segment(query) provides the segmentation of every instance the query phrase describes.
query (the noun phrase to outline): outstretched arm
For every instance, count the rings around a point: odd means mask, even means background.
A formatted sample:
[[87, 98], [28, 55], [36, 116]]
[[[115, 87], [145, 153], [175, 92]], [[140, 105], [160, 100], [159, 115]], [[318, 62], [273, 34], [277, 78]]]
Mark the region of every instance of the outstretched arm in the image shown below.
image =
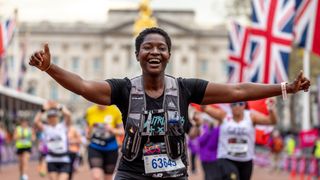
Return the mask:
[[77, 94], [82, 96], [88, 100], [98, 104], [109, 105], [111, 102], [111, 88], [108, 82], [102, 81], [93, 81], [85, 80], [76, 74], [65, 70], [51, 63], [51, 56], [48, 44], [45, 44], [43, 50], [35, 52], [30, 58], [29, 63], [31, 66], [35, 66], [41, 70], [46, 72], [61, 85], [65, 88]]
[[[277, 96], [282, 94], [281, 85], [277, 84], [272, 85], [270, 84], [248, 83], [229, 84], [209, 83], [206, 89], [202, 104], [225, 103], [254, 100], [270, 97]], [[294, 82], [286, 84], [286, 89], [287, 93], [295, 93], [301, 90], [307, 91], [310, 85], [310, 81], [304, 77], [301, 71]]]

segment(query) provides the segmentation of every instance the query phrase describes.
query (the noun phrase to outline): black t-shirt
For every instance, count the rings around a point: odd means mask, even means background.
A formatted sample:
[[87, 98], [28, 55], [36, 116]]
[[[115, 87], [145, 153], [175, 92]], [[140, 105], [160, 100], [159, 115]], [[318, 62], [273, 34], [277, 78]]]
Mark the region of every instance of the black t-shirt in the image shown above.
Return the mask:
[[[188, 133], [192, 125], [191, 124], [188, 117], [188, 107], [190, 103], [194, 103], [201, 104], [208, 82], [204, 80], [198, 79], [188, 79], [178, 78], [179, 90], [180, 114], [181, 117], [185, 120], [184, 127], [185, 132]], [[112, 90], [111, 95], [111, 104], [115, 104], [120, 110], [122, 114], [123, 123], [125, 128], [128, 112], [129, 98], [131, 87], [131, 81], [127, 78], [122, 79], [108, 79], [107, 81], [110, 85]], [[141, 174], [144, 173], [144, 164], [142, 158], [142, 152], [141, 150], [138, 156], [134, 161], [128, 162], [122, 157], [119, 166], [118, 170], [128, 171]], [[148, 110], [153, 109], [161, 109], [163, 101], [163, 95], [155, 99], [150, 97], [146, 94], [146, 105]], [[142, 139], [141, 147], [143, 146], [147, 139]], [[159, 141], [159, 139], [154, 139], [155, 141]]]

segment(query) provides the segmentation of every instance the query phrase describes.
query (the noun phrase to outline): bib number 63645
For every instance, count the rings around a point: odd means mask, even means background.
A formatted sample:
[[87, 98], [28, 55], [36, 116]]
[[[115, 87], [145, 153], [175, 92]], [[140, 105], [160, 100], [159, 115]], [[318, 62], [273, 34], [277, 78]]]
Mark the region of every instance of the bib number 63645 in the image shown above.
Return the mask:
[[166, 167], [164, 168], [171, 167], [177, 166], [176, 162], [166, 158], [167, 157], [160, 157], [158, 158], [152, 159], [152, 166], [154, 169], [161, 168]]
[[167, 171], [171, 171], [179, 169], [186, 167], [185, 166], [182, 161], [181, 158], [175, 160], [171, 160], [166, 154], [158, 154], [156, 155], [152, 155], [144, 156], [145, 172], [148, 173], [154, 173]]

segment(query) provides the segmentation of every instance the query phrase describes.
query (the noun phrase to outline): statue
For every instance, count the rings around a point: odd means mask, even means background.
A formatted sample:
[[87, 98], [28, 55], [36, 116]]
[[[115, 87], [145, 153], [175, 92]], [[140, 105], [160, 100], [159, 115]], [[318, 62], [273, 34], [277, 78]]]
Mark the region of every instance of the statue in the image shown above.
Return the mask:
[[144, 29], [149, 27], [153, 27], [157, 26], [156, 18], [152, 17], [152, 10], [150, 7], [150, 5], [149, 0], [142, 0], [139, 5], [139, 10], [140, 10], [138, 19], [135, 21], [134, 28], [134, 33], [135, 37], [139, 33]]

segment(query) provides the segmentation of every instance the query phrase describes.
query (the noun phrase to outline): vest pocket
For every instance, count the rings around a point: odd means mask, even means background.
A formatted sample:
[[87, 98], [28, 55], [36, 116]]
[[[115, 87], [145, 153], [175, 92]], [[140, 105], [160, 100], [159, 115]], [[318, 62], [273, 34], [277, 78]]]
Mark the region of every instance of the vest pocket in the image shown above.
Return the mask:
[[141, 137], [139, 135], [139, 128], [138, 130], [139, 125], [135, 123], [139, 123], [140, 120], [133, 119], [129, 117], [126, 126], [126, 133], [123, 144], [122, 152], [124, 156], [127, 160], [132, 160], [137, 156], [141, 141]]

